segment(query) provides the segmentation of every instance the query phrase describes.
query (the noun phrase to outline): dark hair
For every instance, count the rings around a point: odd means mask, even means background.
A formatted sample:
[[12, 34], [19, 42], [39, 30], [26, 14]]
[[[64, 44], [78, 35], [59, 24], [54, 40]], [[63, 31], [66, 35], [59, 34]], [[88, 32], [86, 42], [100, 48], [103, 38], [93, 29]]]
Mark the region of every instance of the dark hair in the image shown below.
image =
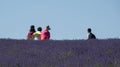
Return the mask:
[[46, 27], [47, 30], [51, 30], [50, 26], [49, 25], [47, 26]]
[[88, 32], [91, 33], [92, 29], [91, 31], [91, 28], [88, 28]]
[[37, 28], [38, 31], [42, 31], [42, 28], [40, 27]]
[[35, 26], [33, 25], [31, 25], [30, 28], [30, 32], [37, 32], [35, 30]]
[[30, 28], [34, 28], [36, 26], [32, 25], [31, 26]]

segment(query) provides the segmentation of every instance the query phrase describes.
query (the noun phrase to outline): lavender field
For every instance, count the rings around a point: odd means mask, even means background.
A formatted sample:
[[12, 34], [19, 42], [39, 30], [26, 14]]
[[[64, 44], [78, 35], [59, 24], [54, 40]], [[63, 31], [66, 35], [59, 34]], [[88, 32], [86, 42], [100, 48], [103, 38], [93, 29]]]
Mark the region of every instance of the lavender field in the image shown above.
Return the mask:
[[120, 39], [96, 40], [58, 40], [40, 41], [34, 41], [18, 40], [4, 39], [0, 39], [0, 67], [120, 67]]

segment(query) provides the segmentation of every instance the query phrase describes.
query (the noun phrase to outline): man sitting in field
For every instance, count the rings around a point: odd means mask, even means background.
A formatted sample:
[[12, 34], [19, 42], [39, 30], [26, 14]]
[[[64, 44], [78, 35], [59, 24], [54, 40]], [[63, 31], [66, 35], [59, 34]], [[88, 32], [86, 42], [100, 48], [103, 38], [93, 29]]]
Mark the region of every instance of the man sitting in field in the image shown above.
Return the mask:
[[91, 28], [87, 28], [89, 29], [87, 30], [89, 34], [88, 35], [88, 39], [96, 39], [96, 36], [90, 31], [92, 31]]

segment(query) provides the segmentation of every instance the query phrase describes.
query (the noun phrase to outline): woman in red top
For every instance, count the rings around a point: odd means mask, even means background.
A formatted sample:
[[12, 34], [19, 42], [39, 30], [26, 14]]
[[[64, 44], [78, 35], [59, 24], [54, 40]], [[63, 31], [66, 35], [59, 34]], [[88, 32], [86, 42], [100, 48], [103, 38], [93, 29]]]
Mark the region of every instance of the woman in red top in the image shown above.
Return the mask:
[[51, 30], [49, 26], [46, 26], [45, 30], [41, 33], [40, 39], [43, 40], [49, 40], [50, 38], [50, 34], [49, 30]]
[[33, 25], [31, 25], [30, 29], [27, 35], [27, 40], [33, 40], [34, 38], [33, 33], [37, 32], [35, 30], [35, 26]]

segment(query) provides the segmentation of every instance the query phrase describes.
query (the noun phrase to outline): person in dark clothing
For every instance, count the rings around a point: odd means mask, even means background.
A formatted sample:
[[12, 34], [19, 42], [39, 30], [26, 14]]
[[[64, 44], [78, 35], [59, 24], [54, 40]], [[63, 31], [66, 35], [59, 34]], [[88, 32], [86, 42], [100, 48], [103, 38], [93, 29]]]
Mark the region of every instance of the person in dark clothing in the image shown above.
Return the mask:
[[96, 39], [96, 36], [90, 31], [92, 31], [91, 28], [87, 28], [89, 29], [87, 30], [89, 34], [88, 35], [88, 39]]

